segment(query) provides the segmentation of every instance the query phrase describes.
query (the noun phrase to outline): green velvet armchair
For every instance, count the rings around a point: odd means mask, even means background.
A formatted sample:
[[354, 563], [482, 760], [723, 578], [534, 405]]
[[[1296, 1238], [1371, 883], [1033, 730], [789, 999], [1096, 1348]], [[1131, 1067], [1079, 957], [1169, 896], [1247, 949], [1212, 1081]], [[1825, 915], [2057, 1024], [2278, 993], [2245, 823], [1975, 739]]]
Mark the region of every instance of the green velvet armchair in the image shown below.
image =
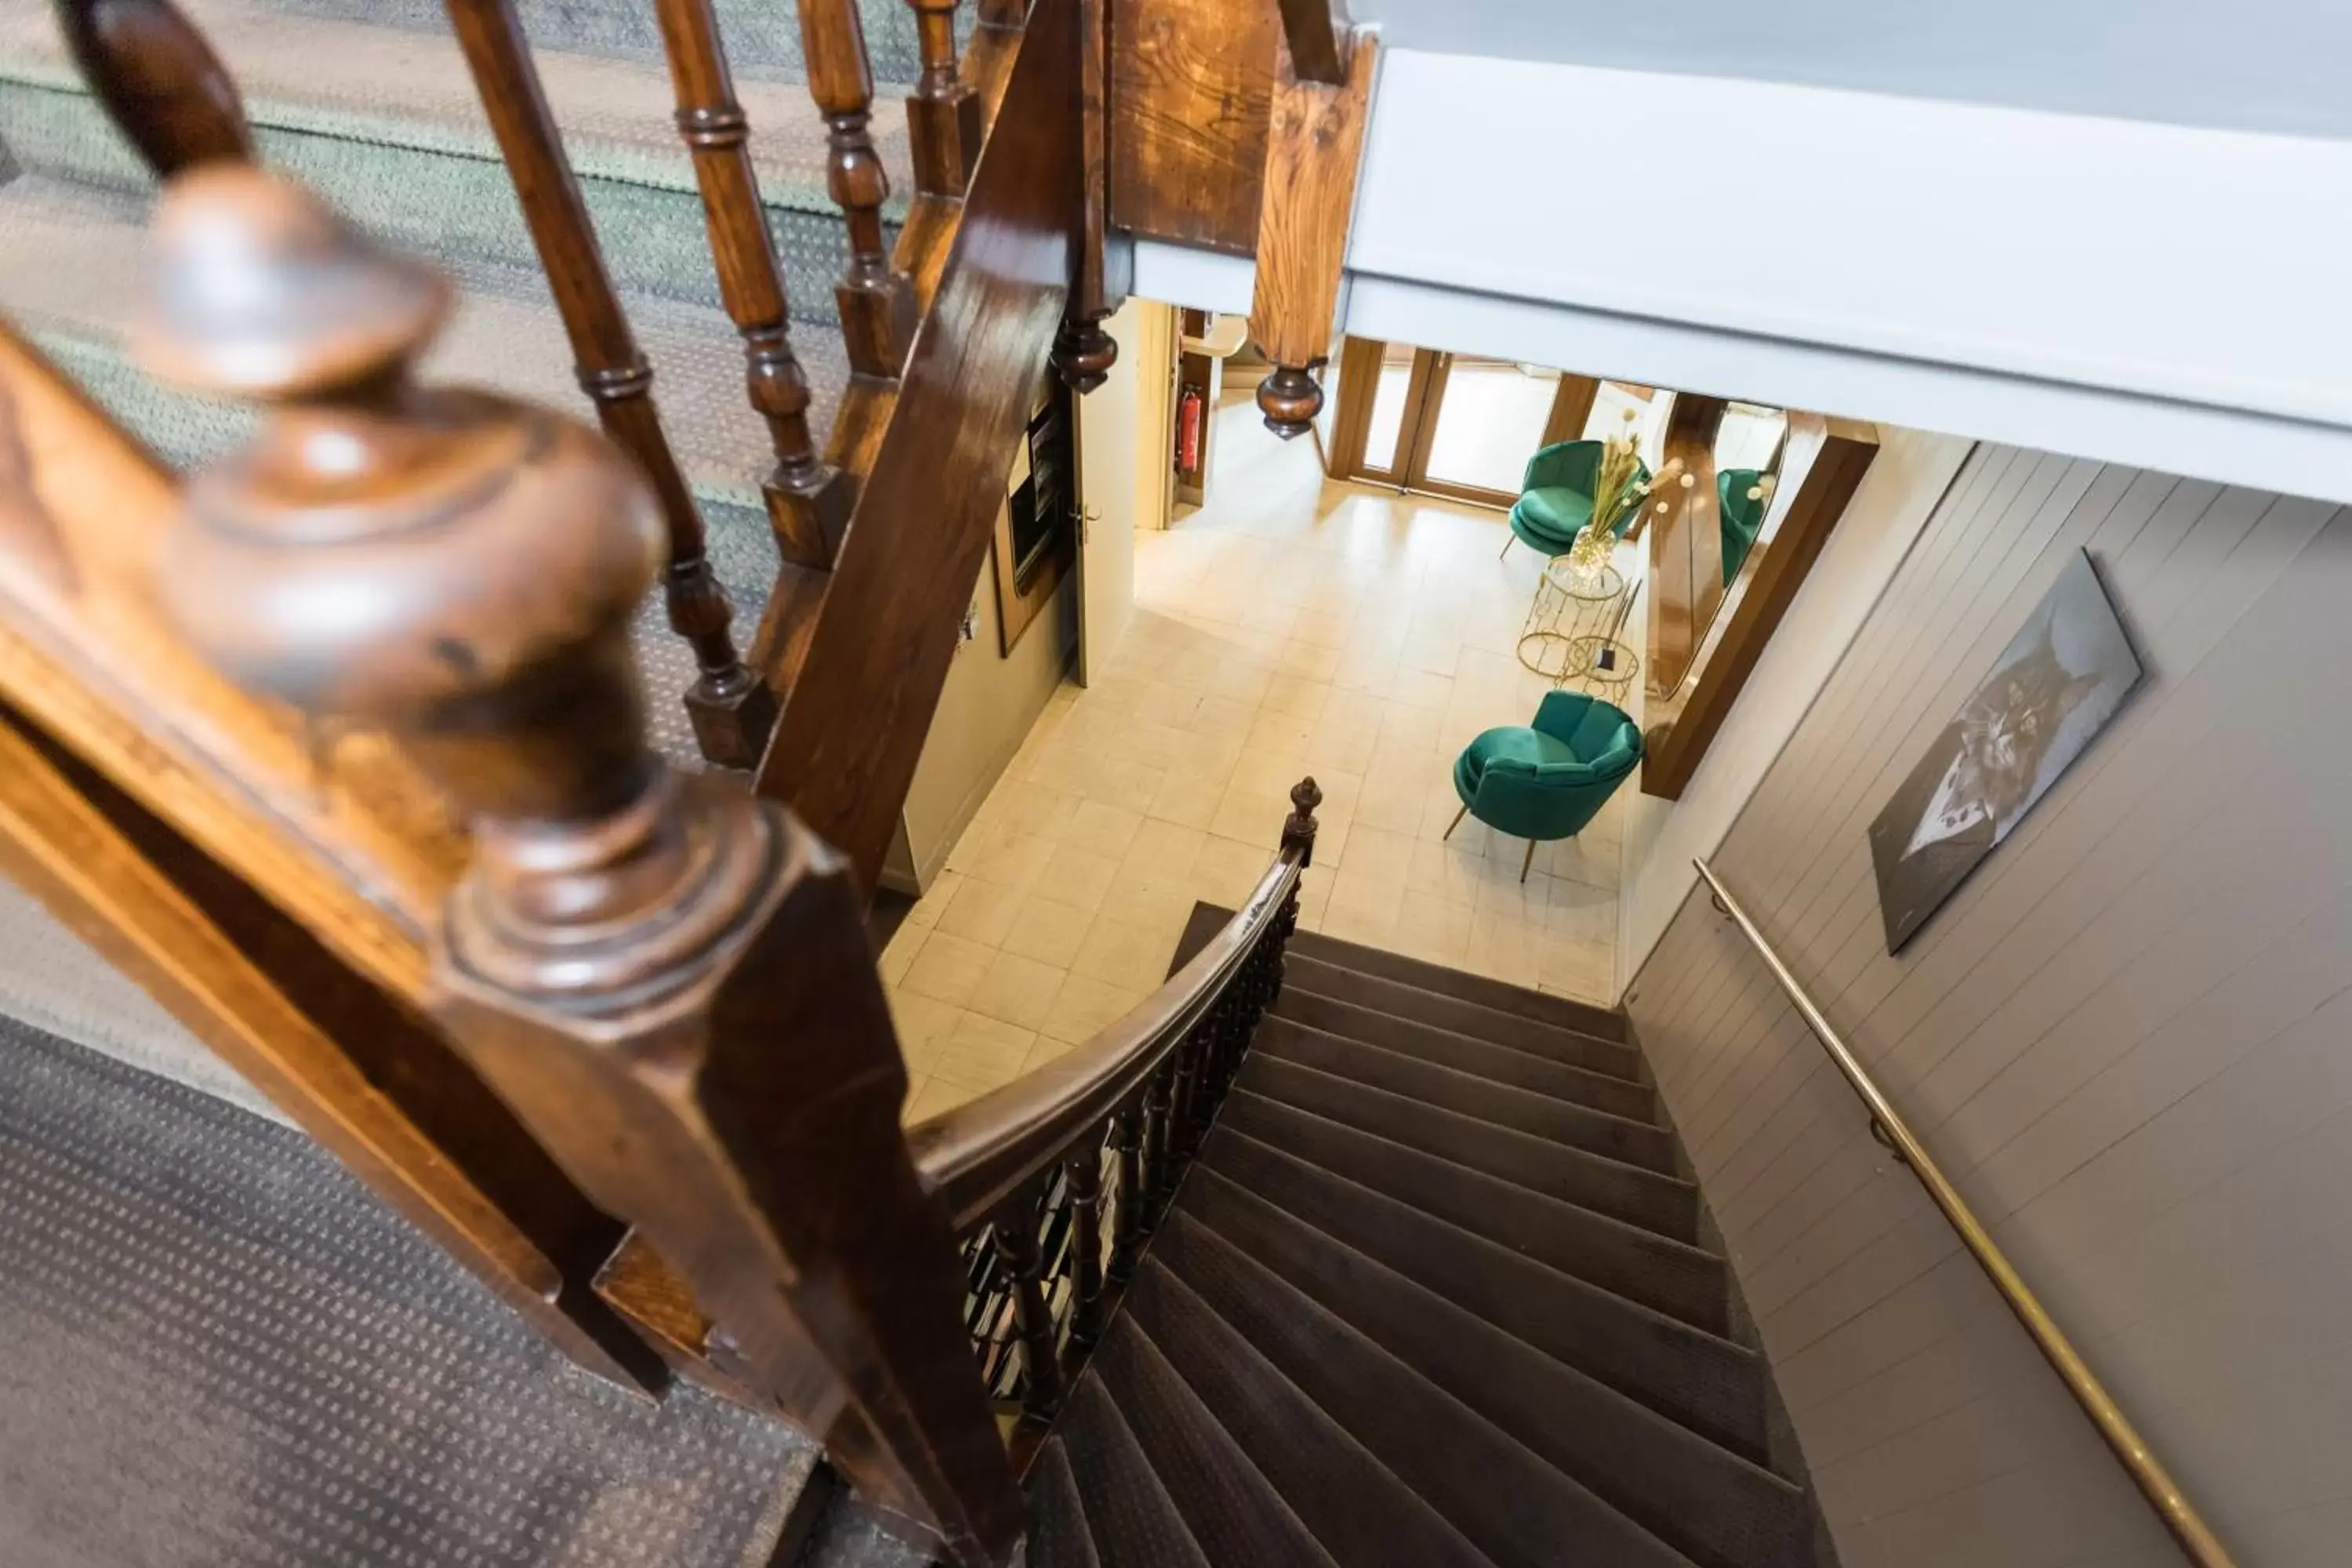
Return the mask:
[[[1541, 448], [1530, 458], [1523, 476], [1523, 492], [1509, 514], [1510, 534], [1548, 557], [1566, 553], [1591, 519], [1597, 477], [1603, 451], [1601, 441], [1562, 442]], [[1639, 509], [1628, 508], [1614, 522], [1614, 531], [1621, 538], [1632, 523]], [[1636, 485], [1650, 478], [1646, 467], [1636, 462]]]
[[1462, 752], [1454, 766], [1454, 782], [1464, 807], [1445, 832], [1447, 838], [1466, 814], [1498, 831], [1529, 840], [1519, 879], [1525, 881], [1537, 843], [1572, 837], [1589, 824], [1642, 759], [1643, 739], [1633, 719], [1613, 705], [1579, 691], [1555, 690], [1545, 694], [1531, 727], [1505, 726], [1480, 733]]

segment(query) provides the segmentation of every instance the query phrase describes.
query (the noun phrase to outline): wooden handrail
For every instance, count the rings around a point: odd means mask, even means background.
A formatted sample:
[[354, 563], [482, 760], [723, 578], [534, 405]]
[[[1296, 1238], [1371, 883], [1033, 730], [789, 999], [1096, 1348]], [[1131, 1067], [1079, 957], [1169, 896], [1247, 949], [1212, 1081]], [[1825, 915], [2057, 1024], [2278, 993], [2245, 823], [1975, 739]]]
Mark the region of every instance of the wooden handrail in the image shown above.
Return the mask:
[[1088, 1042], [986, 1095], [915, 1124], [908, 1136], [918, 1171], [946, 1205], [960, 1234], [985, 1221], [1139, 1092], [1196, 1025], [1206, 1016], [1288, 902], [1305, 866], [1304, 851], [1286, 847], [1263, 875], [1246, 903], [1200, 952], [1134, 1010], [1097, 1032]]
[[2189, 1562], [2201, 1568], [2232, 1568], [2234, 1561], [2147, 1444], [2054, 1321], [1887, 1096], [1764, 937], [1755, 921], [1702, 857], [1692, 862], [1711, 890], [1717, 909], [1738, 928], [1871, 1113], [1873, 1134], [1912, 1171], [2153, 1509]]

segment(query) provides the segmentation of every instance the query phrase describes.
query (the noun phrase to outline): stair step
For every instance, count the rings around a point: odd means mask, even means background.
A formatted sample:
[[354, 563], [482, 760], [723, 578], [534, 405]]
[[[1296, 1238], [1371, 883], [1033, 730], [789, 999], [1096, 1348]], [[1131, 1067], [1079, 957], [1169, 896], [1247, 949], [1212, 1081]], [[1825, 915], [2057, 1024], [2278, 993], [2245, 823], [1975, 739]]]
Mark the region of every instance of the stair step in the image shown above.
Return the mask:
[[1252, 1051], [1238, 1077], [1237, 1084], [1290, 1105], [1680, 1241], [1691, 1241], [1696, 1235], [1696, 1192], [1688, 1183], [1349, 1079], [1279, 1057]]
[[1368, 1043], [1328, 1033], [1278, 1015], [1263, 1020], [1255, 1037], [1255, 1047], [1264, 1053], [1419, 1101], [1664, 1174], [1675, 1173], [1675, 1150], [1672, 1135], [1654, 1125], [1620, 1118]]
[[1402, 982], [1346, 968], [1294, 951], [1285, 958], [1285, 984], [1494, 1043], [1536, 1053], [1559, 1062], [1637, 1083], [1641, 1082], [1638, 1053], [1622, 1043], [1589, 1036]]
[[1098, 1381], [1085, 1378], [1072, 1394], [1058, 1426], [1097, 1556], [1110, 1568], [1208, 1568], [1206, 1559], [1125, 1420]]
[[[638, 0], [519, 0], [516, 8], [528, 34], [538, 45], [660, 66], [665, 57], [654, 9]], [[746, 80], [805, 79], [805, 68], [796, 7], [766, 0], [717, 0], [714, 5], [738, 87]], [[878, 81], [912, 81], [920, 68], [912, 11], [904, 0], [857, 0], [873, 73]], [[297, 16], [367, 21], [379, 26], [425, 33], [446, 32], [449, 23], [441, 0], [277, 0], [279, 10]], [[961, 0], [956, 31], [959, 41], [970, 38], [974, 0]]]
[[1219, 1125], [1202, 1148], [1202, 1164], [1329, 1237], [1410, 1279], [1441, 1288], [1450, 1300], [1509, 1333], [1752, 1460], [1765, 1458], [1764, 1371], [1755, 1352], [1510, 1249], [1368, 1186], [1326, 1171], [1226, 1125]]
[[1245, 1074], [1223, 1104], [1220, 1124], [1625, 1298], [1718, 1335], [1726, 1328], [1727, 1282], [1722, 1260], [1696, 1247], [1256, 1093], [1248, 1087]]
[[1600, 1039], [1621, 1042], [1627, 1039], [1625, 1019], [1621, 1013], [1388, 951], [1359, 944], [1317, 932], [1295, 931], [1289, 951], [1334, 965], [1399, 982]]
[[1567, 1065], [1546, 1056], [1476, 1038], [1311, 992], [1296, 985], [1285, 985], [1272, 1012], [1328, 1033], [1412, 1055], [1488, 1079], [1583, 1105], [1613, 1116], [1647, 1123], [1656, 1121], [1654, 1091], [1618, 1077]]
[[[458, 47], [450, 30], [404, 31], [362, 21], [290, 15], [253, 0], [196, 0], [187, 6], [236, 80], [262, 162], [307, 182], [370, 232], [459, 268], [475, 261], [535, 267], [531, 239]], [[549, 48], [542, 39], [533, 56], [614, 283], [628, 293], [719, 308], [719, 286], [689, 153], [675, 131], [675, 97], [666, 68]], [[126, 193], [150, 190], [152, 177], [82, 87], [45, 5], [0, 12], [0, 134], [24, 169]], [[738, 92], [754, 132], [751, 144], [796, 324], [834, 326], [838, 318], [833, 289], [846, 262], [844, 222], [826, 191], [827, 131], [803, 85], [741, 82]], [[893, 188], [885, 216], [898, 222], [913, 188], [904, 115], [882, 115], [871, 128]], [[878, 89], [886, 105], [904, 89]]]
[[1266, 1357], [1160, 1261], [1155, 1253], [1146, 1253], [1125, 1300], [1125, 1310], [1341, 1568], [1493, 1568], [1474, 1546], [1325, 1411], [1292, 1384]]
[[1044, 1446], [1028, 1478], [1027, 1492], [1031, 1506], [1026, 1568], [1103, 1568], [1093, 1544], [1062, 1437], [1056, 1436]]
[[1210, 1563], [1265, 1568], [1335, 1568], [1305, 1525], [1129, 1315], [1119, 1317], [1093, 1357], [1090, 1374], [1100, 1378]]
[[[26, 174], [0, 186], [0, 310], [24, 330], [85, 346], [72, 366], [110, 411], [121, 401], [137, 431], [177, 461], [197, 460], [222, 452], [251, 426], [248, 410], [159, 384], [130, 363], [120, 336], [142, 298], [144, 199]], [[723, 312], [667, 300], [630, 300], [631, 327], [656, 371], [653, 390], [673, 447], [705, 505], [733, 509], [712, 521], [714, 566], [740, 593], [746, 578], [763, 593], [776, 568], [759, 485], [774, 461], [759, 422], [744, 398], [740, 344]], [[593, 405], [578, 386], [566, 332], [540, 274], [484, 266], [461, 273], [458, 307], [424, 360], [424, 378], [433, 384], [486, 386], [593, 420]], [[828, 417], [849, 378], [836, 332], [811, 331], [799, 344], [815, 398], [811, 418]], [[735, 542], [717, 539], [721, 521], [743, 524]]]
[[1443, 1276], [1423, 1285], [1370, 1258], [1211, 1169], [1187, 1181], [1181, 1206], [1243, 1256], [1272, 1273], [1645, 1530], [1709, 1568], [1793, 1567], [1807, 1533], [1801, 1492], [1780, 1478], [1563, 1363], [1440, 1294]]
[[1388, 1352], [1179, 1208], [1156, 1234], [1151, 1254], [1266, 1357], [1288, 1380], [1369, 1448], [1398, 1479], [1431, 1502], [1500, 1568], [1535, 1568], [1570, 1562], [1680, 1568], [1688, 1561]]

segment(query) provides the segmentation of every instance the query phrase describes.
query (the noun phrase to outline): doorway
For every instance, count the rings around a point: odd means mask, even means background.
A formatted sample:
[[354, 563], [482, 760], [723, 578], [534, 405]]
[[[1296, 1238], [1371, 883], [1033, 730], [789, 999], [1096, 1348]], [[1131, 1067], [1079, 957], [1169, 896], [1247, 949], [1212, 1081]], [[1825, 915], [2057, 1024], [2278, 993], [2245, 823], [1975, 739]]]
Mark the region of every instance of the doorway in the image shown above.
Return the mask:
[[1507, 508], [1517, 499], [1526, 462], [1539, 447], [1583, 435], [1601, 385], [1592, 378], [1510, 361], [1350, 338], [1343, 344], [1339, 409], [1333, 440], [1331, 474], [1482, 505]]

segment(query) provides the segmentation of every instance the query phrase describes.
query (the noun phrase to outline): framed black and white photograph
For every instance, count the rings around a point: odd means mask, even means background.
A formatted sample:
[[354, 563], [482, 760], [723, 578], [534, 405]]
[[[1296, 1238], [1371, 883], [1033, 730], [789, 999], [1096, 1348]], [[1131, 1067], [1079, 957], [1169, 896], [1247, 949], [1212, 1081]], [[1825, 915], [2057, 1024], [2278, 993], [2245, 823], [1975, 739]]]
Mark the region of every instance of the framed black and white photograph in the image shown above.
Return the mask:
[[2099, 734], [2142, 678], [2142, 667], [2086, 553], [2070, 563], [1988, 674], [1874, 820], [1869, 832], [1888, 950], [1897, 953]]

